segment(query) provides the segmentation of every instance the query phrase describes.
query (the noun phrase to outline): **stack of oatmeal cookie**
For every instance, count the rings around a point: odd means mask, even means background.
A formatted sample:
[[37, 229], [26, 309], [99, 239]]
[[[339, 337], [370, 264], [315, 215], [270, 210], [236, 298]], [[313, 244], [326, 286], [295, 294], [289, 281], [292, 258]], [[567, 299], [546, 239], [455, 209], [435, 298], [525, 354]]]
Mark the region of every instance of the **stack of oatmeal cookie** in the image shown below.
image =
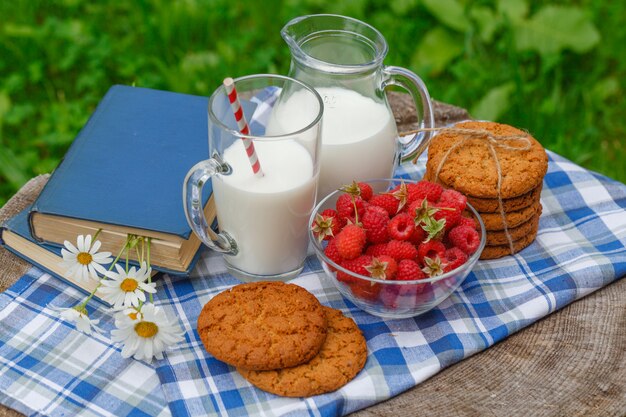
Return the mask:
[[442, 131], [434, 137], [429, 147], [426, 173], [423, 179], [440, 183], [445, 187], [454, 189], [466, 195], [470, 204], [479, 212], [486, 229], [486, 246], [481, 255], [481, 259], [493, 259], [516, 253], [529, 245], [536, 237], [542, 208], [540, 200], [543, 180], [547, 170], [548, 160], [546, 152], [539, 142], [526, 133], [511, 126], [492, 122], [468, 121], [456, 124], [453, 128]]

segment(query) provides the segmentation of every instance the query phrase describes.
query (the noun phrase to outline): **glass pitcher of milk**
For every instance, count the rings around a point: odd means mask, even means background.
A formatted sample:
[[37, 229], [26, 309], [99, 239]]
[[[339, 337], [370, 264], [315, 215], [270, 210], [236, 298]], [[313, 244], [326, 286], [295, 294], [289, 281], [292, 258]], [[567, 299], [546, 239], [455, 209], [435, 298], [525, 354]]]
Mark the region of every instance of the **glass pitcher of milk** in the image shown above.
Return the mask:
[[[324, 107], [320, 180], [318, 191], [318, 200], [344, 184], [371, 178], [390, 178], [400, 161], [410, 159], [422, 153], [431, 138], [431, 132], [420, 133], [404, 138], [398, 138], [395, 121], [384, 91], [387, 86], [393, 85], [403, 87], [412, 95], [417, 109], [419, 126], [425, 128], [434, 127], [433, 113], [429, 94], [422, 80], [412, 72], [403, 68], [383, 65], [383, 60], [388, 50], [387, 44], [380, 32], [370, 25], [352, 18], [335, 15], [309, 15], [293, 19], [282, 29], [281, 34], [291, 50], [292, 59], [289, 75], [314, 87], [323, 99]], [[305, 99], [297, 94], [287, 94], [288, 99], [275, 104], [273, 117], [269, 121], [268, 130], [278, 132], [291, 130], [287, 123], [298, 123], [306, 109], [298, 101]]]

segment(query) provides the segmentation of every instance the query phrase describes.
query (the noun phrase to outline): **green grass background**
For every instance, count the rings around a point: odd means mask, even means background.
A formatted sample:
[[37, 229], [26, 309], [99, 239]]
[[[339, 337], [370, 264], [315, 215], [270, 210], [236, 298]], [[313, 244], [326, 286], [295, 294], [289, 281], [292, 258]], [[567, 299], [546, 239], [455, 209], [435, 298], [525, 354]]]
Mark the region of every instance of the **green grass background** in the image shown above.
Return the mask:
[[282, 26], [293, 17], [313, 13], [338, 13], [362, 19], [380, 29], [391, 47], [385, 63], [408, 67], [423, 77], [433, 98], [468, 108], [474, 117], [500, 121], [527, 129], [550, 149], [586, 167], [626, 183], [626, 108], [624, 101], [626, 58], [622, 48], [626, 41], [626, 2], [509, 0], [490, 1], [438, 0], [266, 0], [262, 1], [202, 0], [172, 1], [0, 0], [0, 204], [4, 203], [25, 181], [37, 174], [52, 171], [107, 89], [117, 83], [209, 96], [224, 77], [264, 72], [287, 73], [291, 56], [279, 33]]

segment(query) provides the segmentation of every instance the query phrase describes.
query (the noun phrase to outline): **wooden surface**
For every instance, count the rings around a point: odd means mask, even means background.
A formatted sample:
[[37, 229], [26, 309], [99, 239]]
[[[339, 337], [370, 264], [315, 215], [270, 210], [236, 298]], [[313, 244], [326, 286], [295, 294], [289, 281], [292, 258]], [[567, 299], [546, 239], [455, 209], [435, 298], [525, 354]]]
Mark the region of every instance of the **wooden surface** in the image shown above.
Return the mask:
[[[493, 347], [446, 369], [420, 385], [390, 400], [353, 414], [360, 417], [389, 416], [543, 416], [626, 416], [626, 280], [621, 280], [585, 298], [570, 305], [510, 337]], [[4, 290], [23, 275], [30, 266], [0, 247], [0, 292]], [[47, 179], [43, 176], [32, 180], [0, 210], [0, 222], [33, 200]], [[400, 131], [414, 128], [415, 120], [407, 96], [391, 93], [390, 98]], [[438, 103], [434, 112], [439, 125], [470, 117], [463, 109]], [[17, 412], [0, 406], [0, 417], [21, 416]]]

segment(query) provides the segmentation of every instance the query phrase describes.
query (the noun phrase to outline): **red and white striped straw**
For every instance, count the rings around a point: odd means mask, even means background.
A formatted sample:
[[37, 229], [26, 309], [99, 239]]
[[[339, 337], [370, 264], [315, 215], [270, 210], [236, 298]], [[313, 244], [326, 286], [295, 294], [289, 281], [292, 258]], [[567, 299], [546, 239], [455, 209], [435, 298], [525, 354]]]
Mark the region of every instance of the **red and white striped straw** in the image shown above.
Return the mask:
[[[249, 135], [250, 133], [248, 125], [241, 105], [238, 98], [233, 79], [229, 77], [223, 80], [223, 82], [232, 110], [240, 132], [244, 135]], [[263, 176], [263, 174], [255, 149], [253, 141], [246, 137], [242, 137], [242, 138], [246, 152], [250, 161], [253, 172], [256, 176]]]

